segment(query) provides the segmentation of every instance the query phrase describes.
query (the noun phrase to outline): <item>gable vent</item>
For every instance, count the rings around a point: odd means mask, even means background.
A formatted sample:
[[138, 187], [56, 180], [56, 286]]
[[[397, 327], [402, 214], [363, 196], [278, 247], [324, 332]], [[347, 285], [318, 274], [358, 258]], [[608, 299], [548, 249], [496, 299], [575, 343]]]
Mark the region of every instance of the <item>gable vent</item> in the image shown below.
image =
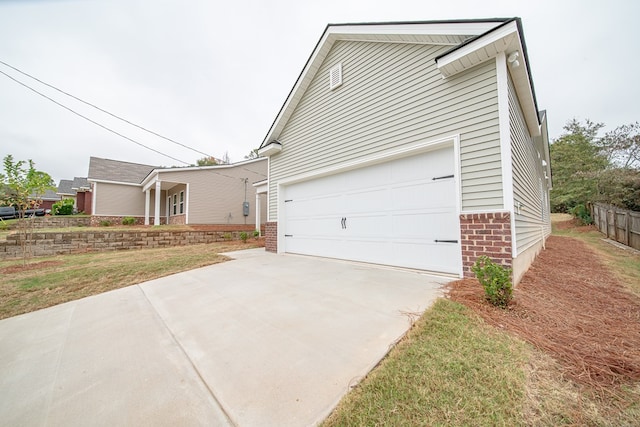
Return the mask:
[[342, 85], [342, 70], [341, 63], [338, 63], [338, 64], [332, 67], [329, 72], [329, 78], [330, 90], [332, 90]]

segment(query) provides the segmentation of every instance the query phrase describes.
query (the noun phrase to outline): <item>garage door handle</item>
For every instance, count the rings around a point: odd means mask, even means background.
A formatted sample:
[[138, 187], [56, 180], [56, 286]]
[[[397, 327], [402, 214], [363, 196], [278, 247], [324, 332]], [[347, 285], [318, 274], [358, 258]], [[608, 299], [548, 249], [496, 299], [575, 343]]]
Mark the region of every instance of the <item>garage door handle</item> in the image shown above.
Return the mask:
[[348, 218], [344, 217], [342, 218], [341, 219], [341, 225], [342, 229], [346, 229], [347, 227], [346, 223], [347, 219]]
[[438, 180], [443, 179], [454, 178], [454, 177], [453, 173], [452, 175], [449, 175], [437, 177], [432, 178], [432, 180]]
[[458, 240], [442, 240], [436, 239], [435, 242], [438, 243], [458, 243]]

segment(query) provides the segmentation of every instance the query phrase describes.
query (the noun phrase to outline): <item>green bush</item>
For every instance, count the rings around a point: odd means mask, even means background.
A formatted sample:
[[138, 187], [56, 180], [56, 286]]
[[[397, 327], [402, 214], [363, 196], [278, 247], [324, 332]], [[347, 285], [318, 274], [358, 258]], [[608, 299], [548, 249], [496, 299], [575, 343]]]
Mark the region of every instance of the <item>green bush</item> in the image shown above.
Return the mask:
[[228, 232], [227, 232], [223, 234], [223, 239], [226, 241], [230, 241], [232, 238], [232, 234]]
[[248, 236], [247, 232], [244, 232], [244, 231], [239, 234], [240, 239], [245, 243], [247, 242]]
[[593, 223], [593, 220], [590, 214], [590, 210], [583, 204], [578, 204], [568, 212], [575, 217], [581, 224], [585, 225], [589, 225]]
[[72, 215], [74, 208], [74, 200], [70, 198], [67, 198], [53, 204], [52, 207], [52, 211], [53, 215]]
[[99, 225], [103, 227], [107, 227], [111, 226], [111, 221], [107, 220], [104, 220], [100, 221]]
[[132, 217], [124, 217], [122, 220], [122, 225], [133, 225], [136, 223], [136, 219]]
[[256, 240], [260, 235], [260, 231], [256, 230], [253, 232], [253, 236]]
[[506, 268], [494, 263], [488, 256], [480, 256], [472, 266], [472, 270], [484, 288], [486, 298], [492, 305], [503, 308], [507, 306], [512, 297], [513, 287], [511, 281], [511, 269]]

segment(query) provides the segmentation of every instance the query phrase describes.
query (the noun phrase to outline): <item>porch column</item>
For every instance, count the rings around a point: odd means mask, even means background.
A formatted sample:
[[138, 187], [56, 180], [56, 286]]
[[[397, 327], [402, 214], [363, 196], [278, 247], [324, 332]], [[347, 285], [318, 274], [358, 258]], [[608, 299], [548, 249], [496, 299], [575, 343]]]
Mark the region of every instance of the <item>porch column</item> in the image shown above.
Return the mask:
[[150, 189], [145, 190], [145, 212], [144, 223], [145, 225], [149, 225], [150, 221], [149, 220], [150, 200]]
[[154, 200], [155, 202], [154, 221], [154, 225], [160, 225], [160, 210], [161, 188], [161, 181], [156, 181], [155, 186], [155, 196]]
[[260, 234], [261, 232], [261, 226], [260, 222], [261, 214], [260, 198], [260, 194], [256, 193], [255, 200], [255, 226], [256, 226], [255, 230], [257, 230]]

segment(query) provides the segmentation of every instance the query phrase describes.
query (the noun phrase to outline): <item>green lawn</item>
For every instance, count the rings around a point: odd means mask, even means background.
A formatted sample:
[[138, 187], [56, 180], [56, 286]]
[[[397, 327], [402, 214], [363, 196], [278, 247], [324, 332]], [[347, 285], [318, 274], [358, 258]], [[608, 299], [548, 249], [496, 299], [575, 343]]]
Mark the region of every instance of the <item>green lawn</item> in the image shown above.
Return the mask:
[[153, 249], [64, 255], [42, 258], [32, 258], [26, 267], [22, 266], [22, 259], [0, 261], [0, 319], [28, 312], [99, 293], [135, 284], [187, 270], [226, 261], [228, 259], [218, 253], [239, 249], [257, 247], [255, 242], [250, 241], [245, 244], [238, 242], [231, 242]]

